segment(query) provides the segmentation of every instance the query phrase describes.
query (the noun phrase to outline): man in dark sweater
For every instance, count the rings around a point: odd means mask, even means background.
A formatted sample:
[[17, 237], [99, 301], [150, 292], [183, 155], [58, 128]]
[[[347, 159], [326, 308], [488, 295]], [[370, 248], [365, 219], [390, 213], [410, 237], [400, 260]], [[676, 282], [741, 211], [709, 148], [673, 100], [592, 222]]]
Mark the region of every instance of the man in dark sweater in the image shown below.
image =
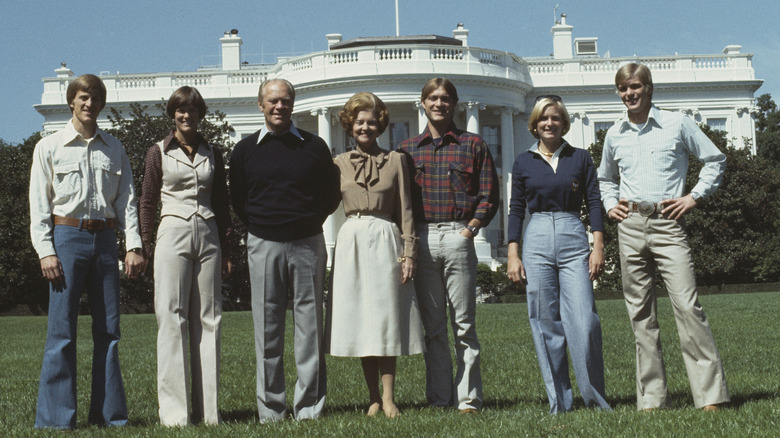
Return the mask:
[[291, 119], [295, 95], [293, 84], [281, 79], [272, 79], [261, 83], [258, 99], [265, 121], [265, 127], [236, 144], [230, 160], [230, 188], [233, 207], [248, 229], [247, 247], [251, 286], [257, 369], [257, 397], [260, 422], [283, 420], [287, 414], [283, 360], [285, 319], [288, 299], [292, 299], [295, 324], [295, 359], [298, 374], [294, 399], [294, 418], [309, 419], [321, 416], [326, 392], [325, 360], [323, 350], [323, 287], [327, 257], [322, 229], [323, 222], [336, 208], [340, 200], [339, 175], [328, 146], [319, 136], [295, 128]]

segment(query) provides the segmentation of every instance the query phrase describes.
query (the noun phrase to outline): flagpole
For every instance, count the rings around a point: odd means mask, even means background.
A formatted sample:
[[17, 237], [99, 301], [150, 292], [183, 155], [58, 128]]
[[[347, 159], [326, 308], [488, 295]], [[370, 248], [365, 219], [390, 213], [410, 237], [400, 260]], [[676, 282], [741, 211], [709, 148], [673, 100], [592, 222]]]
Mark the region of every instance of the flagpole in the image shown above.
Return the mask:
[[396, 24], [396, 37], [400, 36], [399, 27], [399, 15], [398, 0], [395, 0]]

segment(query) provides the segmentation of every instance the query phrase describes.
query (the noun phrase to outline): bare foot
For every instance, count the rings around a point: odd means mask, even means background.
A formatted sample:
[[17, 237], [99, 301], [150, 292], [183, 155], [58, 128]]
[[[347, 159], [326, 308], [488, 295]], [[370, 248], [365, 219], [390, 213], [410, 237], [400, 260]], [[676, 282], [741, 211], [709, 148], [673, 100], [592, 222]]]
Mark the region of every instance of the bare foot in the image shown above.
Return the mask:
[[389, 402], [383, 402], [382, 408], [384, 412], [386, 417], [391, 418], [396, 418], [400, 416], [400, 412], [396, 405], [391, 401]]
[[369, 406], [366, 416], [372, 417], [376, 416], [379, 411], [382, 407], [381, 403], [375, 402]]

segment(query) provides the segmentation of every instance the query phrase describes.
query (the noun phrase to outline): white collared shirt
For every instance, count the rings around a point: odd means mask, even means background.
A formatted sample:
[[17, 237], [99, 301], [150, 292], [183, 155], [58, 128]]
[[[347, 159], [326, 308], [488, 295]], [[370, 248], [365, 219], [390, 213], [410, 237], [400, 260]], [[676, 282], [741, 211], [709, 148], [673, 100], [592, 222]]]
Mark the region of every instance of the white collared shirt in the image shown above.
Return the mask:
[[567, 143], [565, 140], [556, 150], [551, 157], [547, 157], [539, 151], [539, 142], [535, 143], [530, 149], [530, 151], [535, 153], [541, 156], [543, 160], [549, 164], [552, 167], [553, 171], [557, 173], [557, 168], [561, 150], [562, 150]]
[[290, 127], [291, 128], [281, 133], [275, 133], [269, 130], [265, 124], [261, 128], [259, 132], [258, 136], [257, 145], [264, 139], [266, 135], [281, 135], [287, 132], [289, 132], [300, 139], [304, 140], [302, 136], [297, 129], [292, 121]]
[[607, 212], [616, 205], [621, 197], [634, 202], [644, 201], [657, 202], [683, 196], [690, 155], [704, 163], [699, 175], [699, 180], [691, 192], [704, 199], [709, 196], [719, 187], [726, 164], [726, 157], [701, 130], [693, 120], [681, 113], [661, 110], [653, 106], [644, 125], [631, 124], [626, 115], [609, 129], [605, 138], [602, 158], [598, 171], [598, 177], [604, 206]]
[[82, 219], [116, 219], [119, 228], [124, 230], [127, 250], [142, 247], [138, 226], [138, 218], [131, 166], [123, 146], [117, 139], [97, 128], [94, 138], [84, 139], [74, 128], [71, 119], [65, 128], [40, 140], [34, 149], [30, 181], [30, 199], [31, 239], [34, 247], [40, 258], [56, 254], [53, 242], [53, 215]]

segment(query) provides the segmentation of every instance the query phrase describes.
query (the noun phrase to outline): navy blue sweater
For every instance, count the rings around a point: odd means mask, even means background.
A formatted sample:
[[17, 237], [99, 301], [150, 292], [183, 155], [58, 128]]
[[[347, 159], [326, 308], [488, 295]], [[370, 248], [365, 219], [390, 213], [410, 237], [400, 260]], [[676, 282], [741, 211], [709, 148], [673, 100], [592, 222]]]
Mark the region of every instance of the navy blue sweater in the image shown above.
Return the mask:
[[298, 128], [303, 140], [288, 132], [279, 136], [268, 135], [258, 144], [259, 131], [237, 143], [231, 155], [229, 177], [231, 198], [234, 210], [252, 234], [266, 240], [285, 242], [305, 238], [321, 233], [323, 221], [337, 208], [341, 196], [339, 174], [326, 143], [319, 137]]
[[603, 231], [603, 211], [595, 166], [589, 153], [583, 149], [576, 148], [564, 142], [558, 160], [557, 172], [553, 171], [551, 165], [537, 153], [528, 151], [518, 155], [513, 166], [512, 189], [508, 227], [510, 242], [522, 242], [522, 230], [526, 206], [531, 214], [538, 212], [555, 212], [566, 211], [579, 214], [584, 200], [587, 204], [592, 231]]

